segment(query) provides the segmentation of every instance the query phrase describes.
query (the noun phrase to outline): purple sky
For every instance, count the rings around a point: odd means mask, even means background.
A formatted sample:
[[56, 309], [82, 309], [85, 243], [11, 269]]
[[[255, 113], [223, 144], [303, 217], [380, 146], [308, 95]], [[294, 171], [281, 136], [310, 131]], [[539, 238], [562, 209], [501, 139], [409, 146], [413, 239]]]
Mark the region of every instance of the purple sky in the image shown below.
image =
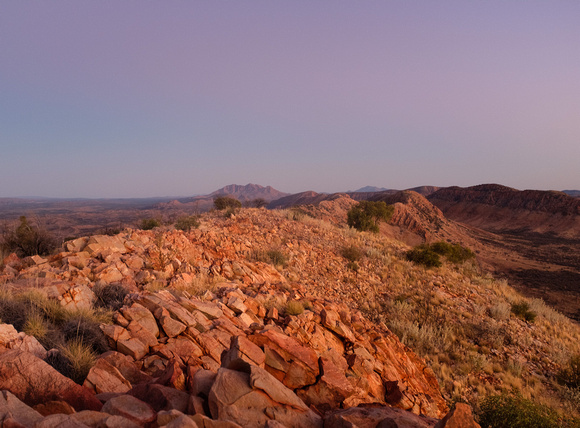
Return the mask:
[[498, 183], [521, 189], [580, 189], [580, 1], [300, 1], [176, 1], [170, 2], [57, 0], [48, 2], [1, 2], [0, 16], [0, 197], [21, 196], [85, 197], [140, 197], [208, 193], [229, 183], [270, 185], [282, 191], [344, 191], [368, 185], [402, 189], [422, 185], [450, 186]]

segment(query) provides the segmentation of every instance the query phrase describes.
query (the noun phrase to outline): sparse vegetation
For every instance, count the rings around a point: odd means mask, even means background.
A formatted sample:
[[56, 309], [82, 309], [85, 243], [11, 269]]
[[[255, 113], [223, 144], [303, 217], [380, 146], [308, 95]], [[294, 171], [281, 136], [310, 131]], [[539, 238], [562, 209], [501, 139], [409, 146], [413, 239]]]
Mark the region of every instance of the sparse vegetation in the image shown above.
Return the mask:
[[214, 199], [214, 205], [215, 209], [220, 210], [225, 210], [229, 208], [234, 209], [240, 208], [242, 207], [242, 203], [238, 200], [232, 197], [225, 196], [221, 196]]
[[559, 383], [569, 388], [573, 389], [580, 390], [580, 354], [571, 357], [566, 366], [562, 368], [558, 374], [557, 378]]
[[377, 233], [379, 230], [379, 221], [389, 221], [391, 218], [394, 211], [394, 207], [382, 201], [377, 202], [369, 201], [361, 201], [347, 212], [347, 224], [352, 227], [360, 231], [369, 231]]
[[280, 266], [285, 267], [288, 262], [287, 256], [281, 251], [277, 249], [271, 249], [269, 250], [256, 250], [251, 253], [250, 259], [256, 261], [264, 262], [265, 263], [269, 263], [275, 266]]
[[546, 428], [567, 426], [560, 421], [557, 413], [553, 410], [544, 405], [539, 404], [523, 397], [519, 394], [511, 394], [506, 393], [497, 395], [491, 395], [482, 400], [479, 421], [482, 428]]
[[121, 308], [125, 297], [128, 293], [127, 289], [123, 286], [119, 284], [109, 284], [102, 286], [96, 286], [92, 289], [97, 298], [95, 305], [98, 307], [105, 308], [109, 309], [113, 311], [117, 310]]
[[528, 322], [533, 323], [537, 315], [535, 312], [531, 311], [528, 302], [523, 301], [516, 303], [511, 304], [511, 312], [518, 317]]
[[407, 260], [411, 261], [429, 268], [442, 266], [442, 263], [438, 254], [431, 249], [428, 245], [424, 244], [411, 249], [406, 254]]
[[304, 311], [304, 307], [301, 301], [291, 300], [286, 303], [285, 310], [286, 314], [291, 315], [299, 315], [303, 313]]
[[191, 231], [193, 229], [198, 228], [200, 224], [199, 221], [199, 216], [195, 215], [191, 215], [193, 216], [188, 216], [180, 217], [175, 224], [175, 228], [187, 232]]
[[12, 229], [5, 227], [2, 234], [2, 239], [1, 246], [4, 253], [9, 253], [14, 252], [20, 257], [39, 255], [43, 256], [51, 254], [56, 248], [58, 244], [55, 238], [45, 229], [37, 225], [31, 224], [25, 216], [21, 216], [19, 220], [19, 225]]
[[449, 262], [456, 264], [462, 263], [470, 259], [475, 257], [475, 254], [469, 249], [457, 244], [450, 244], [442, 241], [431, 244], [422, 244], [413, 248], [406, 253], [406, 258], [411, 261], [429, 268], [442, 266], [440, 256], [444, 256]]
[[344, 258], [350, 262], [356, 262], [360, 260], [362, 256], [362, 254], [361, 250], [357, 247], [353, 245], [352, 245], [345, 247], [341, 250], [341, 254]]
[[95, 363], [97, 355], [93, 351], [90, 346], [86, 345], [81, 339], [74, 339], [62, 345], [59, 349], [61, 354], [65, 361], [55, 368], [60, 369], [61, 373], [70, 378], [77, 383], [82, 385], [92, 367]]
[[159, 219], [155, 218], [145, 218], [141, 220], [140, 225], [140, 229], [145, 230], [151, 230], [157, 227], [161, 227], [161, 222]]

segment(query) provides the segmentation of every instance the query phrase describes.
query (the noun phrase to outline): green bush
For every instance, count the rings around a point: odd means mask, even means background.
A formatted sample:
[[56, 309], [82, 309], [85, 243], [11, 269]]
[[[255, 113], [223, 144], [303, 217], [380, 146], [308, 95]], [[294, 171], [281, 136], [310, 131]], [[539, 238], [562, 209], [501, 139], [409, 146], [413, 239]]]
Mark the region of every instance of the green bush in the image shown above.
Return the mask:
[[576, 355], [571, 357], [567, 367], [562, 368], [558, 374], [557, 378], [559, 383], [569, 388], [576, 389], [580, 389], [580, 355]]
[[467, 260], [475, 257], [475, 254], [469, 249], [462, 246], [458, 244], [451, 244], [443, 241], [439, 241], [434, 243], [430, 245], [431, 250], [438, 254], [446, 257], [448, 261], [456, 264], [464, 262]]
[[287, 258], [281, 251], [277, 250], [270, 250], [266, 252], [266, 254], [271, 263], [275, 266], [282, 265], [280, 266], [285, 266], [287, 263]]
[[530, 306], [527, 302], [521, 301], [523, 302], [512, 304], [511, 308], [511, 312], [518, 317], [528, 322], [533, 323], [536, 317], [536, 313], [530, 310]]
[[441, 241], [430, 244], [423, 244], [416, 247], [406, 253], [407, 260], [429, 267], [438, 267], [442, 265], [440, 258], [440, 256], [444, 256], [448, 261], [457, 264], [462, 263], [471, 258], [475, 257], [475, 254], [469, 249], [457, 244], [452, 244]]
[[488, 396], [481, 402], [480, 407], [479, 422], [482, 428], [544, 428], [557, 427], [561, 426], [557, 413], [548, 407], [543, 405], [537, 404], [530, 400], [523, 398], [520, 394], [511, 395], [505, 394]]
[[240, 201], [234, 198], [225, 196], [221, 196], [214, 199], [214, 207], [218, 210], [224, 210], [228, 208], [234, 208], [232, 209], [241, 208], [242, 204]]
[[370, 231], [376, 233], [379, 231], [379, 221], [389, 221], [391, 218], [395, 208], [391, 205], [387, 205], [384, 201], [372, 202], [374, 201], [361, 201], [347, 212], [347, 224], [352, 227], [360, 231]]
[[410, 261], [424, 266], [428, 268], [437, 267], [443, 266], [442, 265], [439, 255], [431, 249], [426, 245], [420, 245], [406, 252], [406, 258]]
[[195, 215], [191, 215], [193, 216], [188, 216], [180, 217], [175, 224], [175, 228], [179, 230], [182, 230], [188, 232], [192, 229], [198, 228], [200, 224], [199, 221], [199, 216]]
[[346, 259], [351, 262], [356, 262], [360, 260], [362, 256], [362, 254], [361, 250], [357, 247], [353, 245], [349, 245], [351, 246], [345, 247], [341, 250], [341, 255]]
[[12, 230], [6, 229], [3, 232], [2, 242], [1, 246], [3, 251], [9, 253], [13, 252], [22, 257], [37, 255], [50, 255], [57, 247], [57, 240], [46, 230], [37, 226], [30, 224], [25, 216], [21, 216], [19, 220], [20, 224]]
[[161, 226], [161, 222], [159, 219], [153, 218], [145, 218], [147, 219], [142, 219], [140, 223], [140, 228], [143, 230], [151, 230], [157, 227]]

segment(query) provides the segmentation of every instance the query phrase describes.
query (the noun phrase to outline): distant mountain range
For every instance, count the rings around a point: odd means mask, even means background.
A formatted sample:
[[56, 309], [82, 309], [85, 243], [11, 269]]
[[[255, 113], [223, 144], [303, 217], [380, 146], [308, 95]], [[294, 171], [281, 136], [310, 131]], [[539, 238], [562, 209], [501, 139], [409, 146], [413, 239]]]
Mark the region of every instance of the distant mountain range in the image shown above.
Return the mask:
[[580, 198], [580, 190], [563, 190], [562, 192], [568, 195], [573, 197]]

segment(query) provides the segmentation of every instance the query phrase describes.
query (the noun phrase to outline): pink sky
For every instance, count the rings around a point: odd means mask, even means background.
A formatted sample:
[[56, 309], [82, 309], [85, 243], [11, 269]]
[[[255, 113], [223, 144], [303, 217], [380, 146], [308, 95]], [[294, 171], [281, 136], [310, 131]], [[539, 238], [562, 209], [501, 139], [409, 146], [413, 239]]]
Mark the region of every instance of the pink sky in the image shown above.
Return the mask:
[[522, 189], [580, 189], [580, 2], [356, 1], [139, 2], [135, 1], [58, 2], [5, 2], [0, 8], [0, 196], [104, 197], [135, 197], [207, 193], [229, 183], [270, 185], [282, 191], [343, 191], [369, 185], [401, 189], [420, 185], [463, 186], [494, 182]]

